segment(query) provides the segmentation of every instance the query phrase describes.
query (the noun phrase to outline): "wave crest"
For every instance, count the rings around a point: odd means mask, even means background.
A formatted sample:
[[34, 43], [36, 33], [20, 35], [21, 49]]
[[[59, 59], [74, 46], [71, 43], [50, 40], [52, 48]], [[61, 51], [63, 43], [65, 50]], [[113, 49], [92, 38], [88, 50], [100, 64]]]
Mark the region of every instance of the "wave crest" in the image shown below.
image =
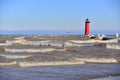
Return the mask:
[[106, 48], [111, 49], [120, 49], [120, 44], [116, 43], [118, 44], [113, 43], [115, 44], [108, 44], [107, 43]]
[[90, 63], [118, 63], [117, 59], [111, 58], [76, 58], [72, 60], [78, 61], [82, 61]]
[[24, 58], [30, 57], [32, 55], [8, 55], [0, 54], [0, 56], [10, 59], [13, 59]]
[[36, 66], [52, 66], [65, 65], [71, 65], [84, 64], [84, 62], [82, 61], [75, 61], [77, 62], [73, 61], [57, 61], [55, 62], [19, 62], [19, 64], [21, 67], [25, 67]]
[[15, 61], [11, 62], [4, 62], [0, 63], [0, 66], [5, 66], [16, 65], [18, 63]]
[[40, 52], [44, 53], [45, 52], [58, 51], [64, 51], [64, 49], [59, 49], [51, 48], [39, 49], [13, 49], [5, 48], [5, 51], [8, 52]]

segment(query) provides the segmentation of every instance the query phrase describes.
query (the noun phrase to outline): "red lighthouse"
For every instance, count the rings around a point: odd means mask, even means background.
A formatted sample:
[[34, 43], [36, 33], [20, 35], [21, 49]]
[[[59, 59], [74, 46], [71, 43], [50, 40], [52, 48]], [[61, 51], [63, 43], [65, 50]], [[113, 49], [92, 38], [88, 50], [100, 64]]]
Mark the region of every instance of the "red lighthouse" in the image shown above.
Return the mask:
[[90, 21], [87, 19], [86, 18], [85, 25], [85, 36], [89, 36], [90, 32]]

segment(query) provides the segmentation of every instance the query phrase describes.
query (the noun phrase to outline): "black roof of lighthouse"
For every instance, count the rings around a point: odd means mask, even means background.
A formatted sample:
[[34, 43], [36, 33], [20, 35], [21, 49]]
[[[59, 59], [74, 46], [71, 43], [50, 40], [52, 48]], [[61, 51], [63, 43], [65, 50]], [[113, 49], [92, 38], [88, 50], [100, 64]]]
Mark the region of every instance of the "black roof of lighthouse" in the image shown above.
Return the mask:
[[86, 19], [86, 22], [89, 23], [90, 23], [89, 19]]

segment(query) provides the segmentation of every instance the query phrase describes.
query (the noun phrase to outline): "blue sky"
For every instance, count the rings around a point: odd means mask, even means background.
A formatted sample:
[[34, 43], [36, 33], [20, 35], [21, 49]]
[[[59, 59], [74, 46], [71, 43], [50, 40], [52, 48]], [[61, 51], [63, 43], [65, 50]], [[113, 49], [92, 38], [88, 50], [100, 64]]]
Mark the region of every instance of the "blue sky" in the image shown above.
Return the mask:
[[106, 31], [111, 32], [109, 31], [116, 32], [120, 32], [120, 1], [118, 0], [0, 0], [0, 31], [42, 31], [77, 31], [84, 32], [84, 26], [85, 20], [87, 17], [90, 21], [90, 27], [91, 31]]

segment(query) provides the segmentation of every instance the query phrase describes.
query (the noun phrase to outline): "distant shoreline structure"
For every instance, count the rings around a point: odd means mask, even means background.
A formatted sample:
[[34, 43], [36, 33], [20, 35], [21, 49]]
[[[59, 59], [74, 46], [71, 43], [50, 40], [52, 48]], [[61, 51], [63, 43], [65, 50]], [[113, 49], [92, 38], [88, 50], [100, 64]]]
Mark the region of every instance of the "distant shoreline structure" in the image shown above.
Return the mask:
[[[46, 35], [67, 35], [67, 30], [65, 31], [66, 30], [62, 31], [36, 31], [38, 30], [34, 31], [11, 31], [7, 30], [9, 31], [1, 30], [0, 31], [0, 35], [16, 35], [16, 34], [20, 35], [27, 34], [25, 35], [29, 34], [27, 35], [32, 34], [30, 35], [34, 34], [33, 35], [35, 34]], [[115, 30], [111, 31], [96, 31], [98, 30], [94, 31], [91, 30], [91, 34], [95, 35], [100, 34], [113, 35], [117, 34], [116, 33], [120, 34], [120, 31], [113, 31]], [[84, 31], [83, 30], [81, 31], [74, 31], [70, 30], [69, 33], [70, 31], [70, 35], [84, 35]]]

